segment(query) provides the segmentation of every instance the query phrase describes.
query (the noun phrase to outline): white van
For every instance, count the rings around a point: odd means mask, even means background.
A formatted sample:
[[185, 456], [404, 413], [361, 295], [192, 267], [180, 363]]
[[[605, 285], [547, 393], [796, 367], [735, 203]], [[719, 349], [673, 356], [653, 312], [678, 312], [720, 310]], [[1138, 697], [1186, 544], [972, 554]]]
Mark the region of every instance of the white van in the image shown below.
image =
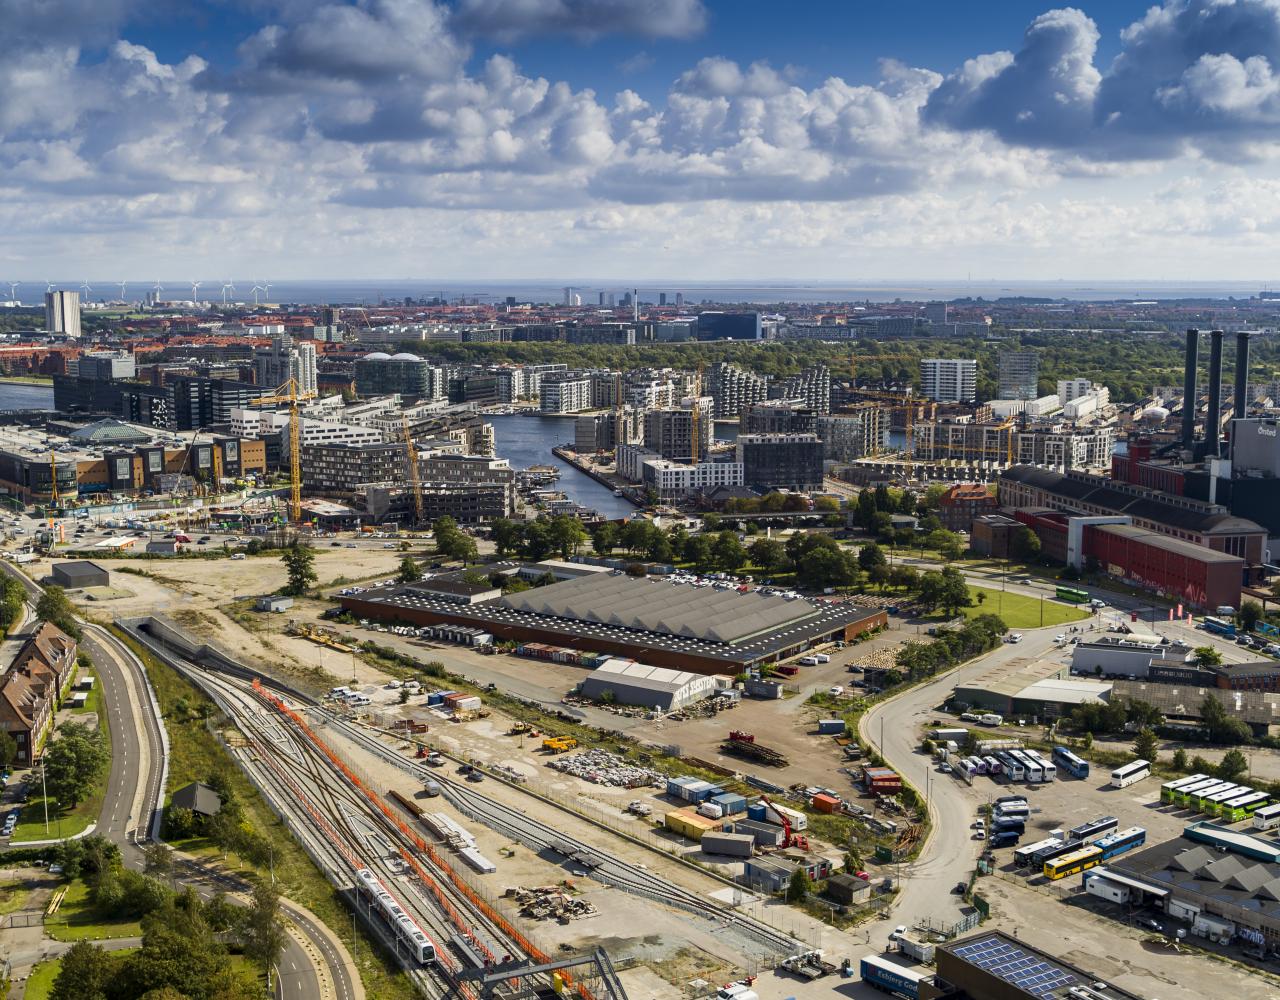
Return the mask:
[[1022, 633], [1012, 632], [1005, 635], [1005, 643], [1015, 644], [1023, 640], [1023, 637]]
[[369, 705], [373, 702], [369, 696], [361, 694], [357, 694], [349, 698], [349, 704], [357, 706], [365, 706]]
[[832, 662], [829, 654], [815, 654], [814, 659], [820, 664]]
[[816, 656], [807, 656], [800, 658], [799, 663], [808, 666], [816, 666], [820, 662]]

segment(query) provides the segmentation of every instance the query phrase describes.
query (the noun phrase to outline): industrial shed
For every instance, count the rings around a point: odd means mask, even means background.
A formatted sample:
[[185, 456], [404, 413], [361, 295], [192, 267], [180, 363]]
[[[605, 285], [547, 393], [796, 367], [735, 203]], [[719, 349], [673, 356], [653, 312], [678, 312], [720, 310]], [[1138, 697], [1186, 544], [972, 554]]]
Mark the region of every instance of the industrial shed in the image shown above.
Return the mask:
[[55, 584], [66, 589], [82, 589], [110, 585], [109, 571], [90, 561], [78, 560], [54, 564], [51, 569], [52, 580]]
[[716, 692], [716, 680], [714, 676], [652, 666], [621, 658], [610, 658], [594, 670], [582, 683], [581, 692], [586, 697], [598, 700], [608, 700], [605, 695], [609, 693], [618, 704], [646, 707], [666, 712], [674, 711], [710, 696]]
[[867, 631], [887, 624], [886, 612], [847, 602], [780, 598], [617, 575], [596, 574], [490, 600], [465, 605], [400, 584], [340, 597], [342, 607], [358, 617], [417, 625], [460, 624], [482, 628], [498, 639], [569, 646], [702, 674], [739, 674], [751, 667], [783, 660], [830, 641], [851, 641]]

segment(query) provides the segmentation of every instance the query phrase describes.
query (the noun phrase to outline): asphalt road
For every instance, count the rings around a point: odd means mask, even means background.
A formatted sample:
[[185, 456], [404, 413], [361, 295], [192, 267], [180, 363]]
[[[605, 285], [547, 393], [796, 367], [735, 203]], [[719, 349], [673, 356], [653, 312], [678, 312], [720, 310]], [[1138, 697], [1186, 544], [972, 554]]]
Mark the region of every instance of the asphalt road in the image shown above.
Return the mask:
[[[129, 650], [103, 629], [86, 624], [83, 645], [93, 661], [99, 677], [100, 695], [112, 741], [112, 755], [105, 797], [94, 833], [104, 836], [119, 847], [125, 864], [138, 870], [144, 866], [143, 847], [150, 838], [162, 804], [165, 769], [161, 723], [154, 711], [144, 672]], [[277, 999], [320, 997], [320, 976], [305, 948], [289, 937], [278, 963], [282, 971], [274, 989]], [[350, 971], [315, 922], [290, 908], [289, 914], [327, 962], [340, 999], [354, 996]], [[206, 874], [190, 881], [205, 899], [223, 887], [244, 892], [246, 885], [209, 886]], [[0, 562], [0, 567], [22, 582], [34, 604], [41, 590], [9, 564]]]

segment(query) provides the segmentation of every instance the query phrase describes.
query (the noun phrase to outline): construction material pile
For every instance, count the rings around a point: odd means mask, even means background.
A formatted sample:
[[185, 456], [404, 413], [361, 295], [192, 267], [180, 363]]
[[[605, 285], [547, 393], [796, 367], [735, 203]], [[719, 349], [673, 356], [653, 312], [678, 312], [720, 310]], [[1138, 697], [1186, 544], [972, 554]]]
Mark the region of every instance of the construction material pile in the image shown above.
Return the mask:
[[548, 761], [548, 765], [557, 770], [596, 784], [627, 788], [652, 787], [664, 787], [665, 777], [655, 770], [630, 764], [623, 757], [605, 750], [591, 749], [569, 756]]
[[562, 924], [567, 924], [572, 920], [588, 918], [597, 915], [599, 911], [591, 902], [570, 896], [559, 887], [554, 885], [528, 888], [522, 887], [507, 887], [503, 897], [514, 899], [519, 905], [519, 914], [524, 917], [537, 920], [555, 919]]
[[720, 745], [721, 751], [770, 766], [785, 767], [789, 762], [787, 757], [780, 752], [757, 742], [753, 734], [735, 730], [730, 732], [728, 739]]

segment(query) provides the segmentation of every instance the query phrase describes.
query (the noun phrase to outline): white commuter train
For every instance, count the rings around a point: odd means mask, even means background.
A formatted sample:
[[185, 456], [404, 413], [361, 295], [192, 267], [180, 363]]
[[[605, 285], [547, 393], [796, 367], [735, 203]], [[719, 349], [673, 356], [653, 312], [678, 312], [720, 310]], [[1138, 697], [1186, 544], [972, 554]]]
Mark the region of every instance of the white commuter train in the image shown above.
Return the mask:
[[407, 946], [414, 957], [420, 964], [433, 964], [437, 958], [434, 945], [414, 920], [374, 874], [369, 869], [358, 869], [355, 874], [365, 890], [369, 893], [383, 918], [400, 942]]

